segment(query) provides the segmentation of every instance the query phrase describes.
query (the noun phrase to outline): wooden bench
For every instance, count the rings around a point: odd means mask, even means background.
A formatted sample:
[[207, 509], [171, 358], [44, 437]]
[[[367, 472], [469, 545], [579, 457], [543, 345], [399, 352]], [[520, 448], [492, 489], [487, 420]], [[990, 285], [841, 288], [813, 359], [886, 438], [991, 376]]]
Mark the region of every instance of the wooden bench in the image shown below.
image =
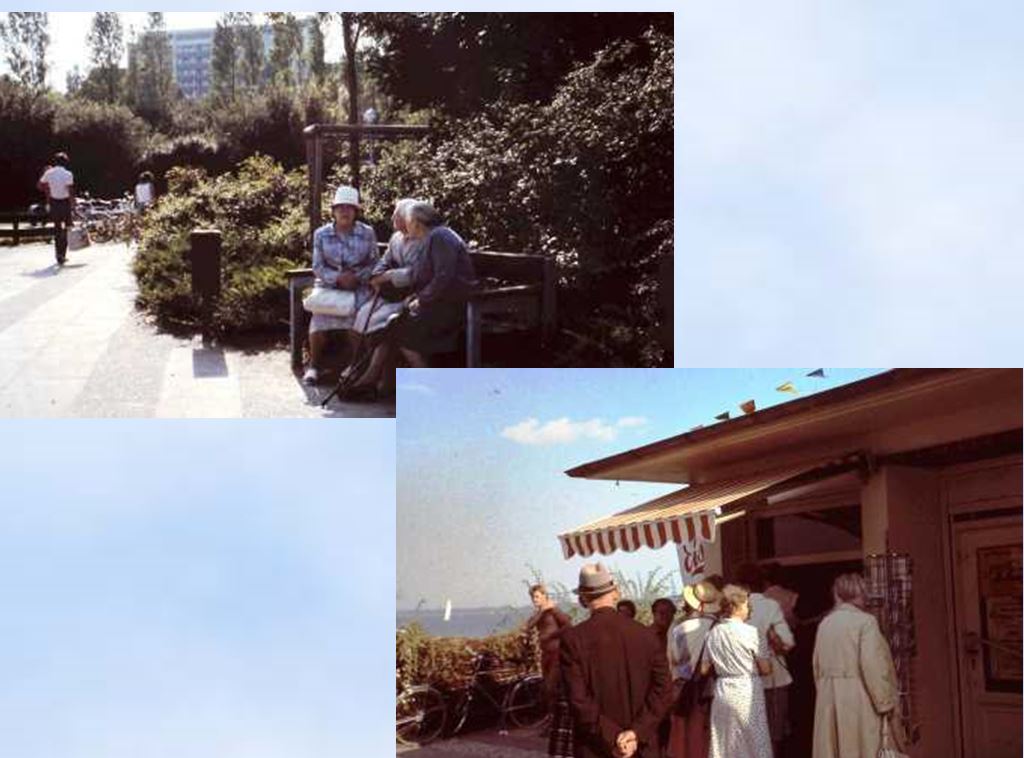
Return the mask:
[[[471, 257], [480, 286], [467, 300], [466, 323], [466, 367], [481, 366], [481, 346], [483, 334], [527, 330], [539, 330], [541, 344], [548, 344], [556, 329], [556, 278], [553, 260], [544, 256], [490, 251], [471, 251]], [[308, 316], [302, 305], [302, 291], [313, 284], [314, 276], [311, 268], [298, 268], [287, 271], [289, 295], [290, 345], [293, 368], [302, 365], [302, 351], [308, 329]]]
[[54, 227], [47, 214], [35, 214], [23, 211], [14, 212], [0, 212], [0, 239], [7, 238], [13, 239], [13, 244], [18, 245], [22, 239], [48, 239], [54, 236]]

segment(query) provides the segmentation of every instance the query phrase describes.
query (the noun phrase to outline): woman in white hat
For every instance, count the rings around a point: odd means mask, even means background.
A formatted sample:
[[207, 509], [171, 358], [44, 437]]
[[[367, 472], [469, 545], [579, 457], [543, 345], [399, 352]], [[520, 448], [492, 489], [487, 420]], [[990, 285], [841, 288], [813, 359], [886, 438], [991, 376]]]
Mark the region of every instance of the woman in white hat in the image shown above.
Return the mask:
[[[683, 600], [689, 611], [687, 618], [672, 629], [669, 636], [667, 654], [677, 700], [684, 685], [697, 673], [700, 662], [707, 654], [704, 647], [708, 632], [716, 624], [719, 607], [719, 589], [707, 579], [683, 587]], [[686, 711], [678, 707], [673, 709], [670, 719], [670, 730], [667, 754], [673, 758], [706, 758], [708, 750], [708, 723], [710, 700], [704, 697]]]
[[[338, 186], [331, 207], [333, 221], [317, 229], [313, 238], [313, 269], [319, 285], [355, 291], [357, 311], [370, 297], [369, 280], [378, 256], [376, 235], [371, 226], [357, 220], [360, 207], [359, 191], [351, 186]], [[313, 313], [310, 325], [310, 365], [303, 377], [304, 384], [318, 383], [329, 332], [352, 329], [354, 316], [344, 317]]]

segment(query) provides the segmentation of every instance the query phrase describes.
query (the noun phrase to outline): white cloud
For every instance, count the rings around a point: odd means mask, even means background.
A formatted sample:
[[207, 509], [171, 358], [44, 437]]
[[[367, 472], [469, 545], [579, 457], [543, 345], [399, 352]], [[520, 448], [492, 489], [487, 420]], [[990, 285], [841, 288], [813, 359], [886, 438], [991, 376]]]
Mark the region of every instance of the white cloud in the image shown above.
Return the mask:
[[615, 439], [620, 428], [638, 427], [647, 424], [647, 419], [640, 417], [623, 417], [614, 424], [609, 424], [600, 419], [594, 419], [583, 421], [574, 421], [565, 417], [541, 423], [537, 418], [528, 418], [518, 423], [504, 428], [501, 432], [501, 436], [521, 444], [536, 445], [568, 444], [584, 439], [590, 439], [608, 442]]
[[648, 425], [648, 420], [646, 417], [634, 416], [627, 416], [619, 419], [616, 425], [620, 428], [629, 428], [642, 427]]

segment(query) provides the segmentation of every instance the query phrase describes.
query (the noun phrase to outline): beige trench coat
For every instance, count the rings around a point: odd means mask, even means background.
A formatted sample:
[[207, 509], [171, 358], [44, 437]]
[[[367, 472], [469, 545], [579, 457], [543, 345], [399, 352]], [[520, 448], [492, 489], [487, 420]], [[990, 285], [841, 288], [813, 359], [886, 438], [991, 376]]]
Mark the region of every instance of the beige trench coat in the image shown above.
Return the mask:
[[813, 664], [817, 695], [815, 709], [813, 758], [875, 758], [880, 746], [883, 714], [897, 706], [898, 686], [889, 646], [880, 631], [875, 617], [849, 604], [841, 603], [819, 624], [813, 656]]

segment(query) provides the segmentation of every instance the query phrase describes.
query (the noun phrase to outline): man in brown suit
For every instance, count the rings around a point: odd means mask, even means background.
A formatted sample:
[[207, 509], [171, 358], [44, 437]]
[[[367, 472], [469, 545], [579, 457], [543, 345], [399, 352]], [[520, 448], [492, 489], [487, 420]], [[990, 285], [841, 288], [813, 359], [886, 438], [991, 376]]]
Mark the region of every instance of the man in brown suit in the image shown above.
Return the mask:
[[563, 679], [568, 695], [574, 723], [574, 751], [576, 758], [651, 758], [661, 755], [657, 726], [670, 708], [672, 691], [665, 650], [648, 628], [616, 611], [619, 592], [611, 575], [601, 563], [583, 566], [577, 591], [581, 604], [592, 612], [586, 621], [563, 630], [560, 657]]

